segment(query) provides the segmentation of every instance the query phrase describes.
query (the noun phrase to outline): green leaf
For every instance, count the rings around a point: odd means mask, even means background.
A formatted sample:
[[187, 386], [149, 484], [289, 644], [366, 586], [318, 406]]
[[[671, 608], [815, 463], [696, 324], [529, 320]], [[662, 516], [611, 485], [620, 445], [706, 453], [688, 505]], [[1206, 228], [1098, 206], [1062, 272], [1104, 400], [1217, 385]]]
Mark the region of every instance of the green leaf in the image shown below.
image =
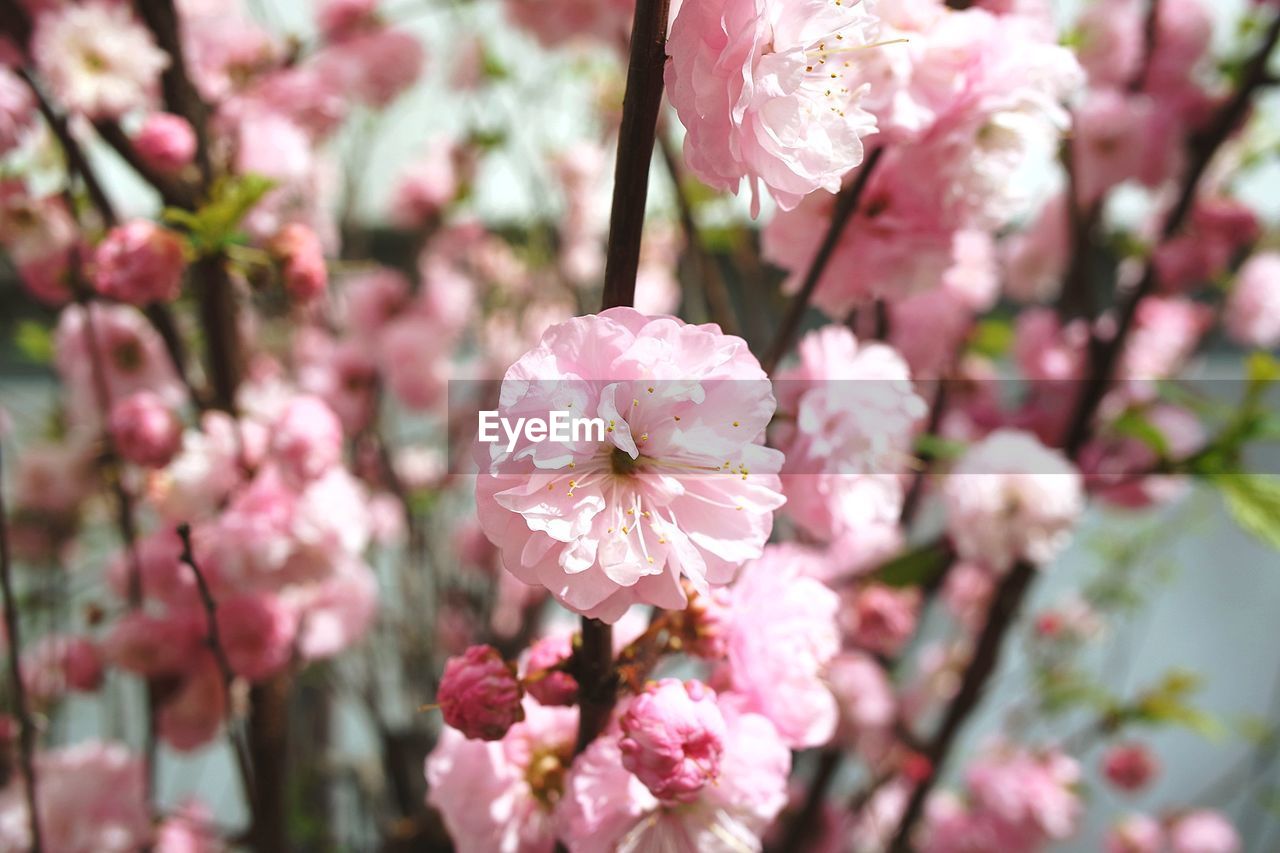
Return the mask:
[[915, 445], [916, 454], [922, 458], [929, 459], [948, 460], [957, 458], [963, 454], [967, 447], [964, 442], [948, 439], [928, 433], [923, 433], [916, 438]]
[[260, 175], [248, 174], [221, 179], [213, 187], [210, 201], [194, 213], [174, 208], [167, 208], [162, 215], [165, 221], [185, 229], [193, 246], [202, 253], [215, 252], [240, 238], [239, 227], [244, 217], [275, 185], [275, 181]]
[[1212, 479], [1223, 495], [1225, 506], [1239, 526], [1273, 548], [1280, 550], [1280, 477], [1273, 474], [1219, 474]]
[[900, 587], [919, 586], [926, 584], [935, 578], [945, 568], [949, 561], [949, 555], [943, 547], [936, 545], [930, 545], [903, 554], [889, 561], [876, 570], [874, 578], [887, 586]]
[[1166, 437], [1140, 410], [1131, 409], [1125, 412], [1110, 425], [1110, 429], [1119, 436], [1137, 439], [1145, 444], [1157, 453], [1162, 458], [1167, 459], [1171, 453]]
[[18, 324], [14, 338], [15, 343], [20, 352], [30, 361], [42, 364], [51, 363], [54, 353], [54, 348], [51, 334], [48, 328], [37, 322], [25, 319]]
[[1249, 381], [1257, 383], [1268, 384], [1280, 381], [1280, 359], [1265, 351], [1255, 351], [1248, 357], [1246, 374]]
[[970, 338], [969, 345], [970, 349], [989, 358], [999, 358], [1009, 351], [1014, 341], [1015, 334], [1011, 324], [1007, 321], [999, 319], [987, 319], [978, 324]]

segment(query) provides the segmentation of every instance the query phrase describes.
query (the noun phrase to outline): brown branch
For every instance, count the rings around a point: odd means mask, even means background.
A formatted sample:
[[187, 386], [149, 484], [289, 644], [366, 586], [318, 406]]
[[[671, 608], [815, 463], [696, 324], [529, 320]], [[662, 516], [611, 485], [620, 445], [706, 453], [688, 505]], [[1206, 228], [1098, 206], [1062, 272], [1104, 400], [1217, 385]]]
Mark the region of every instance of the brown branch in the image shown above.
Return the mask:
[[210, 111], [192, 82], [188, 71], [180, 33], [180, 20], [173, 0], [136, 0], [137, 10], [158, 44], [170, 56], [170, 63], [161, 76], [161, 86], [165, 104], [170, 111], [186, 119], [194, 130], [197, 142], [196, 162], [201, 176], [202, 190], [206, 192], [214, 179], [207, 127]]
[[[2, 487], [0, 487], [0, 590], [3, 594], [3, 617], [8, 640], [7, 644], [10, 675], [19, 726], [19, 756], [30, 825], [32, 853], [42, 853], [43, 845], [37, 805], [37, 781], [34, 758], [35, 744], [35, 727], [31, 716], [20, 664], [21, 635], [12, 580], [12, 569], [8, 535], [7, 514]], [[0, 485], [3, 481], [2, 461], [0, 462]]]
[[633, 305], [644, 220], [650, 168], [663, 89], [663, 76], [669, 0], [638, 0], [632, 27], [629, 64], [620, 130], [606, 262], [603, 308]]
[[803, 803], [787, 820], [779, 842], [775, 845], [770, 845], [769, 850], [778, 853], [795, 853], [808, 848], [820, 832], [826, 795], [839, 770], [843, 757], [842, 751], [836, 747], [826, 747], [818, 753], [817, 764]]
[[812, 297], [840, 240], [847, 225], [856, 212], [862, 195], [884, 151], [884, 147], [878, 147], [868, 155], [852, 181], [842, 188], [836, 199], [831, 221], [808, 269], [800, 289], [793, 298], [762, 363], [766, 372], [771, 373], [794, 342]]
[[162, 172], [155, 170], [138, 153], [131, 140], [116, 121], [108, 120], [98, 120], [93, 123], [99, 136], [140, 176], [158, 192], [165, 205], [193, 210], [197, 205], [196, 194], [188, 184]]
[[1152, 60], [1155, 54], [1159, 32], [1160, 0], [1148, 0], [1148, 7], [1144, 25], [1144, 52], [1141, 64], [1135, 75], [1129, 82], [1128, 88], [1130, 92], [1140, 92], [1145, 88], [1151, 65]]

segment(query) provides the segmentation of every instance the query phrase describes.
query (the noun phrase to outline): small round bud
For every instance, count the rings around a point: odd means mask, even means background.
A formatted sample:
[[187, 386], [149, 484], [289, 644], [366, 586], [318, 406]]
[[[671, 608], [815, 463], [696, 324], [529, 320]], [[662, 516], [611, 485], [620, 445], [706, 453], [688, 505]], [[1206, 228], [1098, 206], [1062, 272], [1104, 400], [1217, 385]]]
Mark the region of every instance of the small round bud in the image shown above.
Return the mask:
[[1103, 758], [1103, 768], [1106, 779], [1118, 789], [1131, 792], [1140, 790], [1152, 781], [1159, 771], [1158, 761], [1146, 746], [1137, 743], [1117, 744], [1107, 751]]
[[579, 686], [575, 678], [567, 672], [553, 668], [562, 665], [572, 655], [572, 641], [568, 635], [555, 635], [541, 638], [531, 646], [525, 664], [525, 678], [523, 683], [526, 690], [540, 704], [551, 706], [569, 706], [577, 702]]
[[486, 644], [469, 647], [461, 656], [451, 658], [447, 661], [439, 688], [437, 700], [446, 723], [471, 739], [498, 740], [504, 737], [512, 725], [524, 719], [521, 686], [513, 666], [504, 661], [496, 649]]
[[163, 173], [170, 174], [177, 172], [193, 162], [197, 147], [196, 136], [190, 124], [182, 117], [169, 113], [160, 112], [150, 115], [133, 139], [134, 148], [139, 157], [151, 168]]

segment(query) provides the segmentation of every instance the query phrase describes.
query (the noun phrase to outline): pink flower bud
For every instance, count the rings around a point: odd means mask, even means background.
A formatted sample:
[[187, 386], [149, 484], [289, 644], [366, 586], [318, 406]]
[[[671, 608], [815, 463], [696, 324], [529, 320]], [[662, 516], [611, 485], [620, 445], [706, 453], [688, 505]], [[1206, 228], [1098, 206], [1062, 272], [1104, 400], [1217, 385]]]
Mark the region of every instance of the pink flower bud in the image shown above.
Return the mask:
[[182, 239], [175, 233], [146, 220], [133, 220], [110, 230], [94, 252], [91, 279], [96, 290], [106, 297], [137, 305], [176, 299], [180, 291], [185, 262]]
[[1205, 809], [1190, 812], [1179, 817], [1171, 823], [1168, 829], [1168, 844], [1172, 853], [1236, 853], [1242, 848], [1239, 834], [1229, 821], [1218, 812]]
[[541, 704], [552, 706], [567, 706], [577, 702], [579, 686], [573, 676], [563, 670], [548, 671], [553, 667], [563, 664], [572, 654], [572, 641], [568, 635], [559, 634], [542, 638], [531, 646], [525, 662], [525, 679], [523, 683], [527, 692]]
[[653, 794], [663, 800], [691, 801], [704, 786], [717, 778], [727, 732], [726, 723], [715, 701], [715, 693], [700, 682], [664, 679], [650, 686], [630, 703], [620, 721], [622, 737], [619, 743], [623, 765], [640, 779]]
[[299, 396], [291, 400], [275, 424], [272, 436], [272, 451], [277, 461], [288, 474], [300, 482], [316, 479], [336, 465], [341, 460], [343, 433], [341, 423], [330, 407], [317, 397]]
[[175, 414], [158, 396], [148, 391], [139, 391], [115, 404], [109, 417], [108, 426], [117, 451], [125, 460], [144, 467], [158, 468], [166, 466], [182, 447], [182, 426]]
[[1108, 781], [1117, 788], [1126, 791], [1137, 791], [1149, 784], [1159, 771], [1158, 761], [1146, 746], [1136, 743], [1116, 745], [1107, 751], [1103, 758], [1103, 770]]
[[728, 632], [730, 597], [727, 590], [720, 588], [713, 588], [705, 595], [694, 591], [691, 584], [685, 583], [685, 589], [690, 601], [684, 615], [685, 634], [682, 638], [686, 653], [711, 660], [723, 659], [728, 651]]
[[170, 113], [158, 112], [149, 116], [133, 140], [135, 151], [149, 167], [163, 173], [173, 173], [181, 170], [193, 161], [197, 147], [196, 136], [190, 124], [181, 117]]
[[437, 699], [446, 723], [469, 738], [493, 741], [503, 738], [512, 725], [524, 719], [521, 686], [513, 666], [504, 661], [496, 649], [486, 644], [469, 647], [461, 656], [448, 659], [440, 684]]
[[299, 223], [291, 223], [283, 227], [271, 242], [271, 249], [280, 257], [285, 288], [293, 299], [300, 302], [309, 302], [324, 293], [328, 282], [328, 274], [323, 254], [323, 248], [318, 237], [312, 229]]

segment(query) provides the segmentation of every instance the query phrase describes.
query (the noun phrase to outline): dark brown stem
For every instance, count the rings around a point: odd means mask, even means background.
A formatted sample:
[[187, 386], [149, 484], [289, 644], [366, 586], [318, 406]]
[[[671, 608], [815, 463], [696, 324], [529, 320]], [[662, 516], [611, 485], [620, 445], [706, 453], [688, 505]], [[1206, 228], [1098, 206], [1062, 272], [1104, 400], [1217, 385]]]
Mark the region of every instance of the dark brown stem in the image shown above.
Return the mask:
[[633, 305], [644, 220], [650, 168], [663, 89], [663, 76], [669, 0], [638, 0], [632, 27], [629, 64], [620, 130], [606, 262], [603, 308]]
[[240, 379], [242, 364], [234, 285], [227, 272], [225, 259], [219, 256], [207, 256], [197, 261], [192, 270], [196, 285], [200, 319], [206, 338], [207, 369], [211, 386], [210, 404], [216, 408], [230, 413], [234, 413], [236, 392]]
[[659, 132], [658, 143], [662, 157], [671, 178], [681, 224], [690, 256], [693, 260], [710, 319], [717, 324], [728, 334], [739, 334], [739, 328], [729, 297], [728, 291], [717, 260], [704, 246], [693, 208], [686, 190], [679, 152], [666, 134]]
[[287, 771], [288, 715], [290, 679], [287, 673], [282, 673], [256, 685], [250, 691], [249, 750], [252, 760], [255, 792], [253, 810], [252, 848], [259, 853], [274, 853], [291, 849], [288, 837], [287, 809], [288, 777]]
[[1160, 0], [1148, 0], [1148, 7], [1144, 25], [1144, 52], [1143, 59], [1136, 74], [1129, 82], [1129, 92], [1141, 92], [1145, 87], [1151, 64], [1157, 45], [1159, 30]]
[[[1266, 82], [1268, 61], [1280, 37], [1280, 14], [1276, 14], [1269, 26], [1261, 46], [1247, 64], [1236, 92], [1211, 123], [1192, 139], [1190, 163], [1180, 193], [1159, 234], [1160, 242], [1169, 240], [1181, 231], [1191, 213], [1201, 181], [1220, 147], [1240, 125], [1248, 113], [1253, 95]], [[1110, 337], [1102, 338], [1095, 332], [1090, 338], [1088, 379], [1082, 385], [1082, 399], [1069, 426], [1063, 448], [1072, 457], [1088, 440], [1094, 415], [1112, 380], [1126, 340], [1135, 320], [1139, 303], [1155, 289], [1157, 277], [1154, 261], [1149, 259], [1139, 282], [1120, 310], [1114, 332]]]
[[802, 804], [788, 819], [780, 841], [775, 845], [771, 845], [770, 850], [776, 853], [797, 853], [808, 848], [821, 829], [822, 815], [826, 796], [842, 762], [843, 754], [839, 748], [829, 747], [818, 753], [818, 763]]
[[[923, 497], [927, 479], [935, 460], [931, 454], [921, 453], [920, 457], [921, 467], [914, 475], [903, 502], [899, 520], [904, 529], [910, 527]], [[938, 436], [948, 403], [947, 394], [948, 378], [945, 374], [937, 379], [937, 385], [930, 409], [929, 420], [924, 435]]]
[[94, 123], [97, 133], [125, 162], [159, 193], [165, 205], [193, 210], [197, 205], [196, 194], [189, 185], [166, 174], [155, 170], [138, 154], [131, 141], [117, 122], [109, 120], [99, 120]]
[[[19, 752], [24, 792], [29, 815], [32, 853], [43, 853], [43, 843], [37, 805], [37, 780], [34, 758], [36, 733], [21, 672], [20, 661], [21, 635], [12, 578], [12, 569], [8, 535], [7, 514], [2, 487], [0, 487], [0, 589], [3, 593], [3, 617], [8, 640], [6, 644], [11, 682], [19, 725]], [[0, 452], [0, 485], [3, 481], [2, 456]]]
[[583, 752], [606, 727], [617, 698], [618, 677], [613, 665], [612, 626], [595, 619], [583, 617], [581, 621], [581, 642], [570, 661], [570, 669], [579, 686], [580, 720], [574, 754]]
[[997, 667], [1005, 635], [1015, 620], [1036, 571], [1035, 565], [1025, 562], [1016, 563], [998, 588], [971, 660], [965, 672], [959, 691], [948, 707], [938, 731], [925, 745], [923, 755], [932, 765], [932, 773], [914, 788], [889, 849], [893, 853], [907, 853], [912, 849], [910, 837], [922, 813], [929, 794], [940, 775], [941, 767], [964, 723], [980, 701], [984, 688]]
[[852, 181], [841, 189], [837, 196], [829, 226], [807, 271], [800, 289], [793, 298], [768, 350], [761, 363], [765, 371], [771, 373], [794, 342], [812, 297], [840, 240], [847, 225], [856, 212], [862, 195], [883, 153], [884, 148], [877, 148], [868, 155]]

